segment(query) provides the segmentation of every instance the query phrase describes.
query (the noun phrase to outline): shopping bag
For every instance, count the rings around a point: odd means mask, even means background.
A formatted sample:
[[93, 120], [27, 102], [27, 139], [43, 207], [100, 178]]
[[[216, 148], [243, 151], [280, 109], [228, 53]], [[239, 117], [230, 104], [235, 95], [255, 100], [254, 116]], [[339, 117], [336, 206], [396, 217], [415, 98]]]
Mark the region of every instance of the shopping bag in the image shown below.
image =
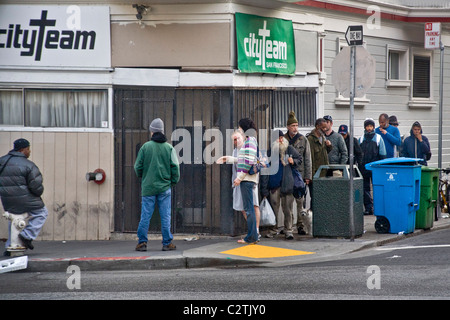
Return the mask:
[[261, 201], [260, 206], [260, 226], [273, 226], [276, 224], [276, 220], [274, 212], [267, 198], [265, 198]]

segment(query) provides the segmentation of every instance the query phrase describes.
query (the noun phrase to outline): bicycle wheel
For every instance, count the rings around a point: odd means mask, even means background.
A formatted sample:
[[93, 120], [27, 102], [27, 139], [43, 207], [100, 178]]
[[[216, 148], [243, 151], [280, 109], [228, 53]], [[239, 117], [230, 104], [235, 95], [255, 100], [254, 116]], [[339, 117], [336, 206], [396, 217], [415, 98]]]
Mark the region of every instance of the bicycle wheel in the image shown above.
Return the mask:
[[383, 216], [379, 216], [376, 221], [375, 224], [375, 229], [377, 232], [382, 234], [387, 233], [389, 232], [390, 226], [389, 220], [385, 217]]

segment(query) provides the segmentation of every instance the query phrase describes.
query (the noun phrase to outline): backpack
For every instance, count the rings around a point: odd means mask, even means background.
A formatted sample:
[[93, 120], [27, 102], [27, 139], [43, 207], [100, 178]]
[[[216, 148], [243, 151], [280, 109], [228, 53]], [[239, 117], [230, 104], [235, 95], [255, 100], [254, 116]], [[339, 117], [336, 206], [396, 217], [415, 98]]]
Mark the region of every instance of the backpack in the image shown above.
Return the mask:
[[263, 166], [262, 161], [259, 150], [259, 146], [258, 145], [257, 150], [256, 163], [252, 165], [248, 172], [249, 175], [253, 175], [259, 173], [261, 170]]

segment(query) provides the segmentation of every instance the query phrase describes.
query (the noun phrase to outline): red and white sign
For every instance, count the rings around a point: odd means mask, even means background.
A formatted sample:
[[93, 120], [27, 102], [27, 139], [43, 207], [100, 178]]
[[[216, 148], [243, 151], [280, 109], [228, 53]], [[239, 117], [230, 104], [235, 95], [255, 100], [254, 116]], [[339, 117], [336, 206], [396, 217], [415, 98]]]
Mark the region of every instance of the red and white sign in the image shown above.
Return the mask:
[[440, 48], [440, 30], [441, 24], [439, 23], [425, 23], [425, 39], [424, 43], [425, 49], [436, 49]]

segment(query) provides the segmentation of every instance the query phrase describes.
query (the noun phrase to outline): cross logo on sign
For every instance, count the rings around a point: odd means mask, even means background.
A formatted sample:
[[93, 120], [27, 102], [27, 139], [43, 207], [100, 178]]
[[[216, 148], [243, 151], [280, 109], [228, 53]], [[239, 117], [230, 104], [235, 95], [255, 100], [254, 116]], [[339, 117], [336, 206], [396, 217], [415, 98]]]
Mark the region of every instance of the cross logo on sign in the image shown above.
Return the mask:
[[346, 42], [347, 40], [348, 45], [362, 45], [363, 43], [363, 27], [364, 26], [361, 25], [357, 26], [349, 26], [345, 34]]

